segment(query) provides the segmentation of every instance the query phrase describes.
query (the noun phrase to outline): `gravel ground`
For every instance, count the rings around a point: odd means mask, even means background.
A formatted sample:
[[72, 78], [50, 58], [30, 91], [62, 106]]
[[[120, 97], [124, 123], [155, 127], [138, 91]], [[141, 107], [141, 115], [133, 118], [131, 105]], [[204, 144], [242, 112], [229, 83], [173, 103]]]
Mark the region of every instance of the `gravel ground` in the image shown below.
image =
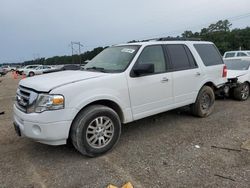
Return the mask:
[[[202, 119], [191, 116], [187, 107], [171, 111], [137, 121], [124, 126], [120, 141], [112, 151], [98, 158], [87, 158], [80, 155], [71, 145], [61, 146], [49, 146], [37, 143], [29, 139], [17, 137], [12, 124], [12, 107], [18, 80], [13, 80], [10, 74], [0, 79], [0, 112], [5, 111], [5, 115], [0, 115], [0, 188], [9, 187], [77, 187], [104, 188], [110, 183], [120, 186], [129, 180], [135, 188], [182, 187], [250, 187], [250, 152], [241, 148], [242, 143], [250, 139], [250, 101], [240, 102], [228, 99], [224, 100], [217, 100], [214, 112], [210, 117]], [[210, 147], [213, 146], [232, 148], [236, 151]]]

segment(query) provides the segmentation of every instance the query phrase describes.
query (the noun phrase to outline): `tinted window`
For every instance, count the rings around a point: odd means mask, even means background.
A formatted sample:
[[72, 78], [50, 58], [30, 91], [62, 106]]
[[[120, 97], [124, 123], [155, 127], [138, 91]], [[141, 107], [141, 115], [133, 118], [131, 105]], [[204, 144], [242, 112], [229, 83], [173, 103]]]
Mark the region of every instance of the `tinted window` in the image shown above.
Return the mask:
[[38, 66], [31, 66], [27, 67], [27, 69], [33, 69], [37, 67]]
[[232, 70], [248, 70], [250, 65], [250, 61], [246, 61], [237, 59], [233, 60], [226, 60], [224, 61], [227, 67], [227, 69]]
[[230, 53], [226, 53], [225, 58], [228, 58], [236, 56], [235, 55], [235, 53], [231, 52]]
[[239, 57], [244, 56], [248, 56], [246, 54], [242, 52], [238, 52], [237, 55], [237, 56], [241, 56]]
[[166, 71], [166, 67], [164, 55], [162, 47], [159, 45], [154, 45], [156, 46], [151, 46], [145, 47], [137, 61], [139, 65], [140, 64], [153, 64], [154, 66], [154, 73], [159, 73], [164, 72]]
[[190, 64], [189, 61], [188, 56], [183, 45], [175, 44], [171, 45], [167, 45], [167, 50], [171, 60], [173, 68], [176, 70], [188, 69], [190, 68]]
[[223, 64], [223, 61], [221, 56], [219, 52], [216, 47], [212, 44], [194, 44], [194, 46], [199, 54], [205, 65], [206, 66], [210, 66], [214, 65]]
[[80, 66], [78, 65], [66, 65], [61, 69], [64, 70], [80, 70]]

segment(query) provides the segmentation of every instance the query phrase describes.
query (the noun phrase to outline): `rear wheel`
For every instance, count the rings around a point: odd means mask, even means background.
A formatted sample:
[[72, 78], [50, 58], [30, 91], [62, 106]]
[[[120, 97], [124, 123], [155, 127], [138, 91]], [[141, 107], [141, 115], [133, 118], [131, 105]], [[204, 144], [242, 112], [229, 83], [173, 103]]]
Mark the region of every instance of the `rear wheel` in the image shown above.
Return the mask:
[[249, 84], [246, 82], [242, 84], [235, 88], [234, 87], [233, 93], [233, 97], [237, 100], [244, 101], [248, 99], [249, 98], [250, 90]]
[[34, 72], [30, 72], [29, 75], [29, 77], [31, 77], [35, 75]]
[[121, 130], [121, 123], [119, 117], [116, 112], [112, 109], [108, 107], [101, 105], [94, 105], [88, 107], [79, 113], [72, 125], [70, 134], [72, 142], [75, 148], [81, 153], [88, 156], [93, 157], [100, 155], [112, 149], [118, 141], [120, 136]]
[[212, 88], [208, 86], [203, 86], [199, 92], [198, 96], [195, 103], [191, 105], [191, 110], [193, 115], [200, 117], [206, 117], [210, 115], [213, 111], [214, 108], [215, 96], [214, 92]]

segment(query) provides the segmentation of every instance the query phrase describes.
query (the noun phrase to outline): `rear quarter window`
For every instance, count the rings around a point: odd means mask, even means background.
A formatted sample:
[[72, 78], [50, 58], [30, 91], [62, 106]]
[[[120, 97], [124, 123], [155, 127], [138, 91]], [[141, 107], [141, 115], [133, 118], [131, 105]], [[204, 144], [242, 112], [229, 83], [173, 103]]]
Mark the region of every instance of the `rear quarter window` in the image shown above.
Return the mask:
[[215, 65], [224, 64], [224, 63], [222, 59], [221, 55], [217, 48], [212, 44], [194, 44], [194, 46], [201, 58], [205, 66], [211, 66]]

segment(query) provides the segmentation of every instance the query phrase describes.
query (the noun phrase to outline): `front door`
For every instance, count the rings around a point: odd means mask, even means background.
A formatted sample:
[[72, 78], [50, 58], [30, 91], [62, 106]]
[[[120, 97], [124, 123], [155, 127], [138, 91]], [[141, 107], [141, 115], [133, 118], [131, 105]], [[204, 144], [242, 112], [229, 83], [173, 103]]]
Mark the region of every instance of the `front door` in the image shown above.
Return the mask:
[[134, 119], [138, 119], [155, 114], [165, 111], [173, 102], [173, 88], [172, 73], [166, 72], [167, 66], [162, 46], [160, 45], [151, 45], [153, 46], [148, 46], [144, 48], [139, 57], [135, 65], [140, 64], [154, 64], [154, 73], [153, 73], [132, 77], [128, 74], [128, 83], [130, 95], [131, 105], [132, 110]]

